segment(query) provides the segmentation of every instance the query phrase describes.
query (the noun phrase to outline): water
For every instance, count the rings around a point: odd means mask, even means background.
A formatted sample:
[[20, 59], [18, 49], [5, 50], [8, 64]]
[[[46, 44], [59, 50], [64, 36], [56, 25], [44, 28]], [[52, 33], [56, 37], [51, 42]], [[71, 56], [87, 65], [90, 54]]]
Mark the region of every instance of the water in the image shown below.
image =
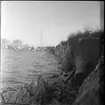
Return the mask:
[[53, 72], [57, 70], [57, 64], [53, 56], [53, 55], [48, 54], [48, 53], [43, 51], [43, 52], [24, 51], [2, 51], [1, 69], [2, 72], [1, 73], [1, 78], [2, 76], [0, 83], [2, 84], [2, 88], [12, 86], [16, 86], [23, 85], [25, 83], [29, 83], [33, 80], [35, 80], [40, 73], [47, 72]]

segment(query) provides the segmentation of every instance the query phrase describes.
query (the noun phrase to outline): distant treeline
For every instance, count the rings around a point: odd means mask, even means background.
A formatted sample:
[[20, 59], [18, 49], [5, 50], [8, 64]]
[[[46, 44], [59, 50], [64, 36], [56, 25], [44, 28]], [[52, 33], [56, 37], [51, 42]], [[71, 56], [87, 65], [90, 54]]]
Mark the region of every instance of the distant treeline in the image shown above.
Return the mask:
[[18, 39], [11, 41], [5, 38], [1, 39], [1, 49], [8, 50], [34, 50], [35, 49], [34, 46], [31, 46], [27, 44], [25, 44], [19, 39]]

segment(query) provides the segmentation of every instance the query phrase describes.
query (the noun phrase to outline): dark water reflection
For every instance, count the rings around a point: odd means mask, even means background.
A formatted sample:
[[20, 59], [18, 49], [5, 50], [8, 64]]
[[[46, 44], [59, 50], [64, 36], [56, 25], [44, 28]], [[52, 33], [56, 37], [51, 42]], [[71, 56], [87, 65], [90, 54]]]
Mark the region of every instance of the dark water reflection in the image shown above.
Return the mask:
[[2, 88], [6, 87], [11, 86], [23, 85], [23, 83], [27, 83], [31, 82], [31, 81], [36, 79], [39, 74], [45, 72], [52, 72], [57, 70], [57, 65], [55, 60], [53, 56], [48, 54], [47, 52], [40, 52], [24, 51], [2, 51], [2, 55], [1, 66], [2, 73], [1, 74], [2, 78], [0, 82], [2, 83]]

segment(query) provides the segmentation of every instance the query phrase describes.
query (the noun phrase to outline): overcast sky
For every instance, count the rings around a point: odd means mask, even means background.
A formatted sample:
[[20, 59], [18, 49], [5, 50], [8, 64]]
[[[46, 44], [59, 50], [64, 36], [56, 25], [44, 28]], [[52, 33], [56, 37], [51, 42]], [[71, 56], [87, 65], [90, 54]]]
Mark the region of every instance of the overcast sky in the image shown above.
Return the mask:
[[9, 40], [20, 39], [25, 43], [30, 44], [35, 46], [39, 46], [40, 45], [40, 41], [41, 31], [42, 33], [43, 38], [42, 44], [43, 42], [43, 46], [50, 45], [56, 45], [62, 40], [66, 40], [69, 33], [75, 32], [78, 30], [83, 30], [85, 26], [93, 27], [97, 26], [98, 28], [100, 25], [100, 5], [99, 1], [82, 1], [80, 2], [74, 1], [31, 1], [1, 1], [1, 37], [4, 38], [8, 38]]

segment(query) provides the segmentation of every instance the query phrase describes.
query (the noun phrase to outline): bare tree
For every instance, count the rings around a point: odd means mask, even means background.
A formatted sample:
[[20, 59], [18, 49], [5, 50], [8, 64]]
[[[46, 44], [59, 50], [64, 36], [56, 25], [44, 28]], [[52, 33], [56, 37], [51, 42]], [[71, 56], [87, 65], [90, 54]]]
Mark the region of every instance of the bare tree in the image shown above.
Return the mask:
[[13, 39], [12, 44], [15, 49], [21, 49], [22, 47], [23, 42], [19, 39], [15, 40], [14, 41]]
[[10, 40], [9, 40], [5, 38], [1, 39], [1, 47], [5, 49], [8, 48], [9, 44], [10, 44]]

